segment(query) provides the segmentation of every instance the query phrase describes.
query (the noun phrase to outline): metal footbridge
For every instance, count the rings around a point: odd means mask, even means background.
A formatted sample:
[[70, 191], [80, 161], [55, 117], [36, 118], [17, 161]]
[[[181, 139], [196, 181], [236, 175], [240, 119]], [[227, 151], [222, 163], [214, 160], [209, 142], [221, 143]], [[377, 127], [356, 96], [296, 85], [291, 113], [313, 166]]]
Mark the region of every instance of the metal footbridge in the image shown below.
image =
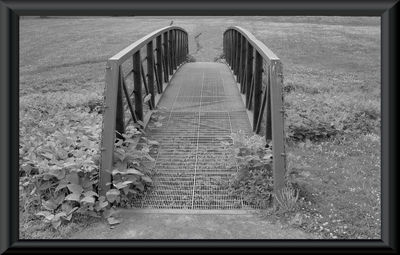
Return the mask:
[[284, 185], [285, 165], [282, 99], [282, 66], [278, 57], [250, 33], [241, 27], [230, 27], [223, 33], [223, 53], [226, 61], [216, 62], [187, 62], [188, 48], [188, 33], [180, 27], [170, 26], [156, 31], [135, 42], [108, 60], [106, 70], [105, 106], [103, 123], [99, 190], [103, 195], [109, 190], [112, 177], [110, 173], [114, 167], [114, 152], [116, 139], [128, 131], [130, 125], [140, 126], [146, 132], [146, 138], [158, 142], [157, 149], [150, 152], [151, 156], [155, 159], [152, 163], [157, 172], [153, 179], [153, 190], [134, 202], [134, 207], [139, 208], [187, 210], [232, 210], [249, 209], [249, 205], [239, 197], [231, 195], [223, 184], [237, 170], [235, 157], [229, 148], [232, 143], [231, 133], [240, 131], [248, 134], [259, 133], [272, 143], [274, 192], [277, 196]]

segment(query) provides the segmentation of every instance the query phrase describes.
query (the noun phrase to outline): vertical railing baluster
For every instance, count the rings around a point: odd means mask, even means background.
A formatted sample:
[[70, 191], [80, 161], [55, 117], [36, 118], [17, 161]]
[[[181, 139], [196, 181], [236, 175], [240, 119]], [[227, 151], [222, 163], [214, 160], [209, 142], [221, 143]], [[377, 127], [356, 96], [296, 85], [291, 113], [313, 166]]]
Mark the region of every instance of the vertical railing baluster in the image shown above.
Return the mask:
[[235, 32], [236, 31], [232, 30], [231, 41], [232, 45], [231, 52], [232, 56], [231, 65], [232, 73], [234, 73], [235, 63], [235, 38], [234, 40], [235, 36]]
[[153, 60], [154, 62], [153, 55], [153, 41], [150, 41], [147, 45], [147, 81], [149, 92], [151, 95], [151, 104], [154, 108], [155, 104], [155, 92], [154, 83]]
[[116, 125], [115, 129], [118, 133], [117, 134], [117, 138], [121, 139], [124, 138], [120, 135], [124, 133], [125, 126], [124, 123], [124, 115], [123, 98], [122, 81], [124, 78], [122, 75], [122, 71], [120, 66], [119, 68], [118, 83], [117, 102], [117, 106]]
[[186, 41], [185, 39], [186, 51], [186, 55], [190, 54], [189, 53], [189, 39], [188, 34], [185, 35]]
[[164, 38], [163, 36], [164, 44], [164, 55], [163, 53], [164, 61], [163, 59], [164, 65], [164, 72], [165, 70], [164, 77], [164, 82], [166, 82], [166, 84], [169, 80], [169, 76], [170, 72], [169, 71], [170, 67], [169, 52], [169, 33], [168, 31], [164, 33]]
[[236, 62], [237, 60], [236, 66], [236, 70], [237, 82], [239, 79], [240, 61], [241, 43], [241, 34], [239, 33], [237, 33], [237, 39], [236, 37], [237, 43], [237, 47], [236, 51], [237, 53]]
[[172, 75], [173, 73], [174, 68], [174, 64], [173, 47], [173, 31], [171, 30], [167, 33], [169, 33], [168, 38], [168, 49], [169, 67], [169, 74]]
[[173, 60], [172, 62], [173, 66], [172, 70], [174, 71], [176, 68], [176, 48], [175, 50], [176, 46], [176, 34], [175, 30], [170, 31], [172, 32], [172, 46], [171, 50], [172, 54], [172, 60]]
[[256, 129], [257, 121], [259, 114], [261, 101], [262, 77], [262, 57], [256, 50], [255, 63], [255, 71], [253, 97], [254, 104], [253, 113], [253, 131], [257, 130]]
[[234, 52], [234, 48], [233, 35], [234, 31], [232, 30], [230, 30], [229, 38], [229, 42], [230, 46], [229, 44], [230, 58], [230, 66], [233, 71], [233, 66]]
[[143, 121], [143, 99], [142, 92], [141, 71], [141, 62], [140, 51], [137, 51], [133, 56], [133, 61], [134, 91], [135, 112], [136, 116], [137, 116], [138, 120]]
[[251, 83], [253, 72], [253, 47], [250, 42], [247, 42], [246, 45], [247, 49], [246, 62], [246, 74], [245, 87], [246, 93], [245, 91], [246, 98], [246, 102], [245, 100], [246, 105], [249, 105], [250, 94], [251, 88]]
[[183, 36], [183, 32], [180, 31], [180, 44], [179, 48], [180, 56], [180, 63], [178, 64], [182, 64], [183, 62], [183, 55], [184, 57], [183, 48], [184, 44], [183, 40], [184, 40]]
[[[238, 58], [237, 75], [237, 81], [240, 85], [241, 73], [241, 62], [242, 58], [241, 60], [242, 55], [241, 57], [242, 43], [242, 36], [239, 32], [238, 35], [238, 43], [239, 41], [238, 48]], [[240, 88], [240, 92], [243, 93], [241, 86]]]
[[230, 56], [231, 60], [230, 63], [232, 71], [233, 71], [234, 67], [235, 52], [234, 49], [235, 46], [234, 41], [234, 35], [235, 31], [233, 30], [231, 30], [230, 37], [230, 44], [231, 42], [230, 46], [231, 58]]
[[267, 80], [266, 89], [266, 101], [265, 112], [266, 126], [265, 135], [267, 142], [271, 140], [272, 140], [272, 128], [271, 109], [271, 70], [270, 65], [269, 65], [266, 71]]
[[157, 66], [156, 70], [157, 74], [157, 78], [160, 84], [159, 84], [158, 88], [158, 92], [160, 95], [163, 91], [163, 84], [162, 65], [162, 53], [161, 55], [162, 49], [162, 37], [160, 34], [156, 39], [156, 66]]
[[179, 65], [181, 65], [183, 61], [183, 34], [180, 30], [179, 32]]
[[245, 74], [246, 68], [245, 70], [246, 64], [246, 49], [247, 51], [246, 43], [247, 41], [245, 37], [243, 35], [241, 38], [241, 53], [240, 77], [240, 81], [239, 81], [241, 85], [242, 93], [244, 93], [246, 92], [245, 87], [245, 83], [244, 83], [246, 76], [246, 72]]

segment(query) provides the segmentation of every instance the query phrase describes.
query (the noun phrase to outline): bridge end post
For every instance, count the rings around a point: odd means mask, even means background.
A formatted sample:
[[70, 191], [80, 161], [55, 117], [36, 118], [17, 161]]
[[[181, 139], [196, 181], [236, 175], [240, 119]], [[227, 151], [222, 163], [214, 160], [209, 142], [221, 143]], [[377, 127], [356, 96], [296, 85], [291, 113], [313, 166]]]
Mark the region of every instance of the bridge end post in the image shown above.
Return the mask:
[[281, 199], [282, 195], [282, 190], [285, 186], [286, 164], [286, 156], [284, 146], [284, 125], [283, 96], [282, 92], [283, 84], [283, 80], [282, 65], [280, 61], [271, 61], [270, 70], [270, 89], [272, 129], [272, 137], [273, 159], [273, 168], [274, 190], [275, 199]]
[[115, 137], [115, 133], [117, 113], [117, 101], [119, 81], [119, 66], [117, 62], [108, 60], [106, 68], [105, 89], [104, 114], [103, 123], [101, 149], [100, 171], [99, 176], [99, 184], [98, 188], [99, 194], [105, 196], [107, 189], [107, 183], [111, 182], [111, 173], [113, 166], [113, 156]]

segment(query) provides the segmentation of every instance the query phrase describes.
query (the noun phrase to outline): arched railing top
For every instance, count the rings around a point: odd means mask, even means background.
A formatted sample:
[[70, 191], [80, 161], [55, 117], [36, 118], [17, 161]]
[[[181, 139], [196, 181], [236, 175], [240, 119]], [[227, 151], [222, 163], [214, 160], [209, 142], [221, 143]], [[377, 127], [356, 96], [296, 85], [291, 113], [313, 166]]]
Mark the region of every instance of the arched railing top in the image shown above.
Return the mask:
[[265, 44], [260, 41], [251, 33], [247, 30], [238, 26], [231, 26], [233, 27], [229, 27], [225, 30], [224, 35], [230, 30], [234, 30], [238, 31], [241, 35], [245, 37], [250, 44], [256, 49], [263, 58], [265, 60], [269, 62], [278, 61], [280, 60]]
[[153, 40], [158, 36], [162, 34], [171, 30], [179, 30], [186, 34], [187, 36], [187, 31], [180, 27], [176, 26], [169, 26], [162, 28], [151, 33], [147, 35], [136, 41], [119, 52], [110, 58], [109, 57], [109, 61], [115, 61], [119, 64], [121, 64], [125, 61], [136, 52], [142, 48], [149, 42]]
[[114, 154], [114, 149], [116, 134], [121, 138], [130, 124], [137, 124], [144, 129], [146, 120], [149, 120], [152, 113], [155, 108], [160, 97], [173, 75], [179, 67], [185, 63], [189, 51], [188, 44], [188, 33], [183, 29], [176, 26], [168, 26], [155, 31], [141, 38], [108, 59], [106, 67], [103, 122], [101, 154], [100, 170], [100, 180], [99, 191], [104, 196], [109, 188], [107, 185], [112, 179], [110, 172], [113, 168]]
[[281, 195], [281, 192], [285, 184], [285, 174], [286, 170], [284, 140], [284, 129], [283, 118], [284, 114], [283, 101], [283, 77], [282, 64], [279, 58], [266, 46], [247, 30], [237, 26], [233, 26], [228, 28], [224, 33], [223, 38], [223, 50], [227, 65], [231, 68], [233, 74], [238, 84], [245, 105], [248, 111], [250, 121], [253, 127], [253, 131], [257, 133], [264, 132], [267, 141], [272, 140], [274, 191], [278, 200]]

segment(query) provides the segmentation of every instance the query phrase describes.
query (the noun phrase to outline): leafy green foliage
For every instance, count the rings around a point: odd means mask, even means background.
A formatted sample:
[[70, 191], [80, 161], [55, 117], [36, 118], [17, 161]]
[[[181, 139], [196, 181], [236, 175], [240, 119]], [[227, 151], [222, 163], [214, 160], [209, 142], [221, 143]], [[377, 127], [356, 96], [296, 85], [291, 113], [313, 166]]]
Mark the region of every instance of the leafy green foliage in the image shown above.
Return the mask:
[[155, 146], [160, 144], [156, 141], [151, 140], [141, 136], [142, 142], [138, 144], [139, 137], [138, 136], [141, 132], [136, 128], [132, 128], [127, 130], [125, 134], [122, 134], [123, 139], [116, 139], [116, 147], [114, 151], [114, 169], [111, 171], [112, 177], [111, 189], [106, 193], [107, 200], [115, 206], [124, 207], [131, 207], [136, 199], [139, 199], [152, 185], [152, 181], [151, 177], [155, 172], [147, 167], [143, 162], [152, 162], [156, 160], [150, 156], [150, 150]]
[[137, 128], [133, 127], [124, 136], [124, 140], [117, 139], [115, 150], [115, 168], [112, 172], [113, 178], [112, 186], [106, 197], [98, 195], [99, 157], [99, 140], [101, 116], [95, 108], [98, 106], [90, 107], [60, 108], [65, 106], [55, 104], [51, 107], [45, 102], [39, 102], [31, 108], [24, 108], [22, 112], [20, 135], [20, 206], [22, 212], [29, 212], [41, 218], [56, 229], [64, 222], [70, 222], [73, 216], [77, 214], [82, 214], [99, 217], [112, 206], [123, 206], [138, 194], [144, 191], [152, 182], [151, 178], [142, 172], [146, 172], [141, 165], [142, 160], [151, 158], [148, 154], [149, 146], [157, 146], [157, 141], [150, 141], [151, 145], [142, 146], [140, 150], [135, 149], [136, 143], [133, 138], [138, 137], [141, 133]]
[[266, 144], [265, 140], [266, 139], [258, 135], [247, 136], [242, 132], [232, 134], [234, 152], [236, 156], [238, 171], [230, 181], [229, 184], [229, 189], [232, 194], [238, 195], [243, 197], [245, 203], [256, 206], [260, 208], [265, 208], [270, 206], [272, 201], [273, 195], [272, 161], [272, 152], [270, 146]]

